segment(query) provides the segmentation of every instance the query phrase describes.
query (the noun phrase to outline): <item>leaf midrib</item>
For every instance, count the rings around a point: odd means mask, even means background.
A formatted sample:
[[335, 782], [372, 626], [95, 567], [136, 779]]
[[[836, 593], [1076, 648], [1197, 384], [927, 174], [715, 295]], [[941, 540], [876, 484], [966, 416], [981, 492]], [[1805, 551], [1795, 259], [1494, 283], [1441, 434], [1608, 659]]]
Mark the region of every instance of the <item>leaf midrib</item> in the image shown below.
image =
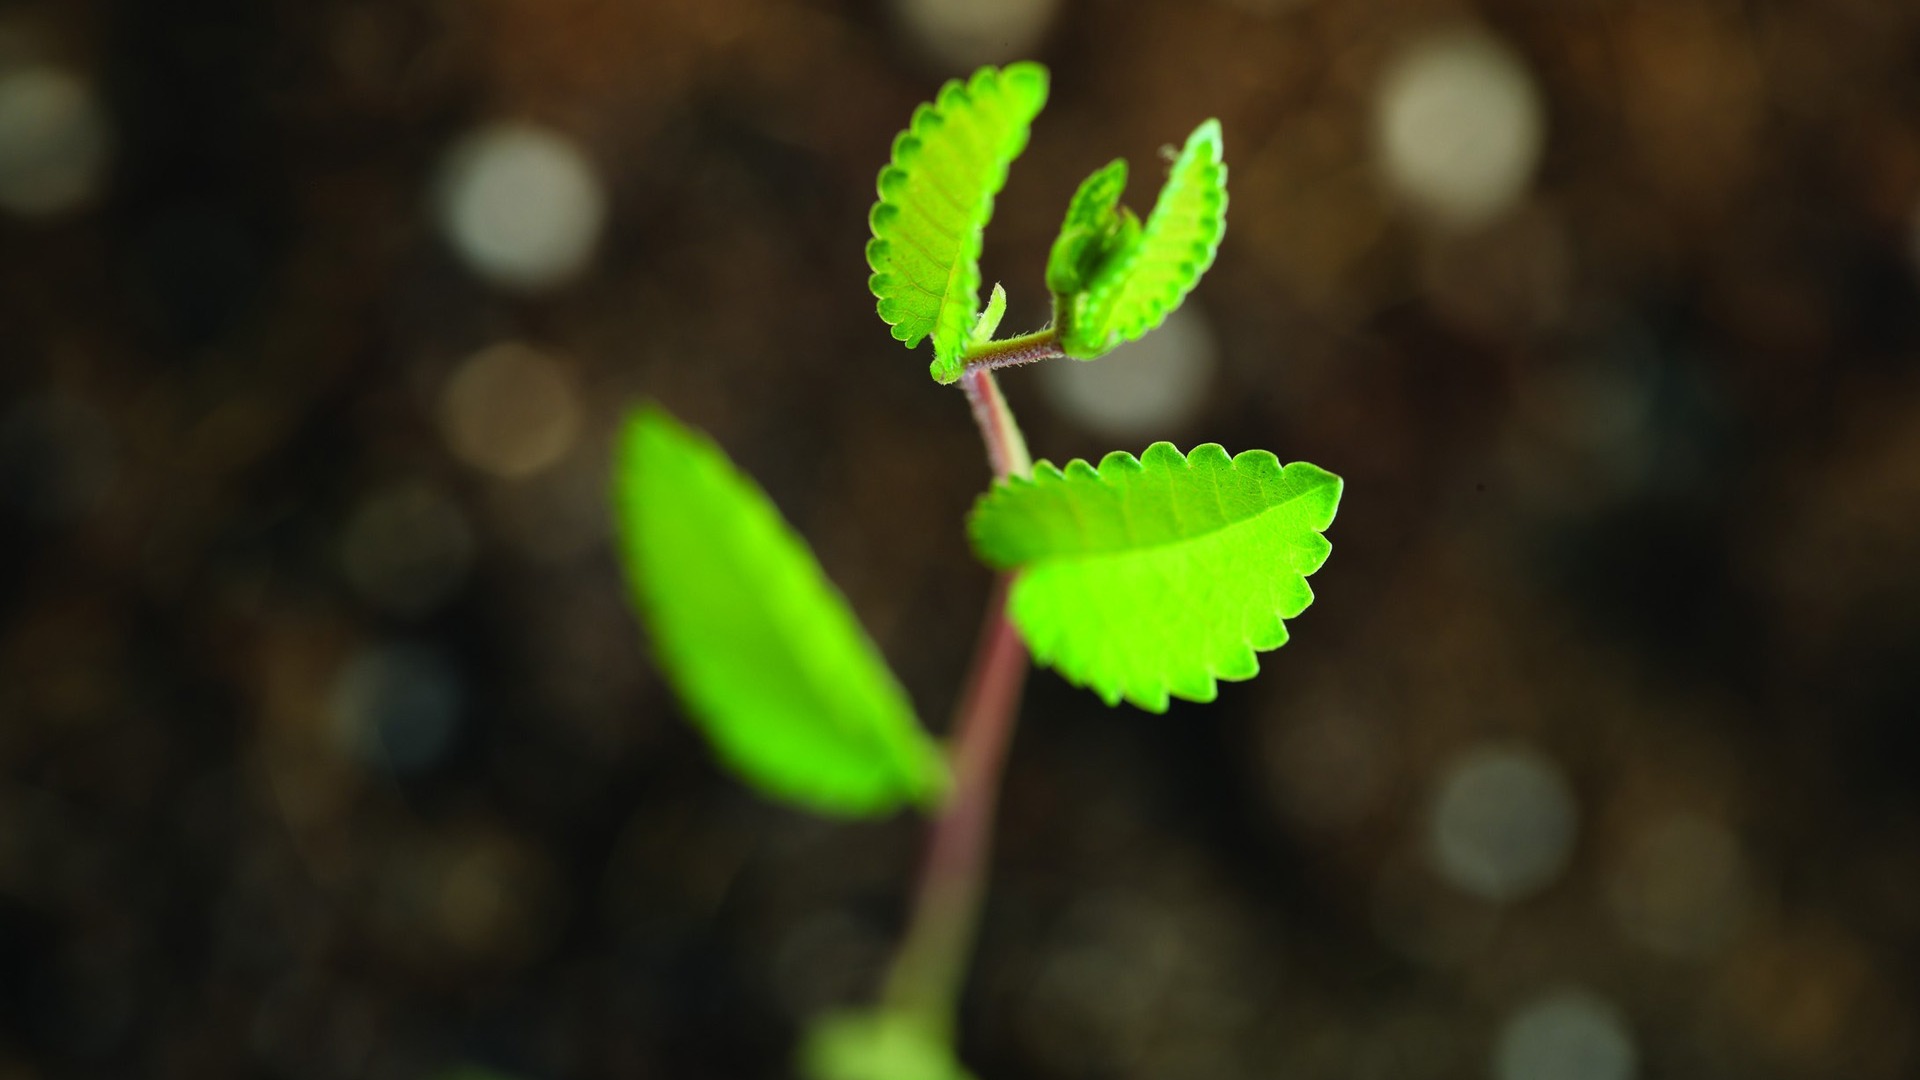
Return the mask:
[[[1067, 553], [1040, 555], [1026, 561], [1023, 565], [1114, 556], [1143, 554], [1193, 543], [1242, 526], [1253, 524], [1273, 513], [1282, 510], [1318, 489], [1309, 486], [1284, 499], [1245, 516], [1231, 519], [1211, 528], [1165, 540], [1141, 542], [1127, 546], [1084, 550]], [[1220, 499], [1220, 483], [1215, 479], [1213, 486], [1216, 500]], [[1084, 535], [1088, 527], [1077, 519], [1076, 524]], [[1073, 509], [1074, 503], [1069, 499], [1068, 506]], [[1110, 487], [1103, 478], [1101, 484]], [[1263, 478], [1260, 483], [1265, 486], [1266, 482]]]

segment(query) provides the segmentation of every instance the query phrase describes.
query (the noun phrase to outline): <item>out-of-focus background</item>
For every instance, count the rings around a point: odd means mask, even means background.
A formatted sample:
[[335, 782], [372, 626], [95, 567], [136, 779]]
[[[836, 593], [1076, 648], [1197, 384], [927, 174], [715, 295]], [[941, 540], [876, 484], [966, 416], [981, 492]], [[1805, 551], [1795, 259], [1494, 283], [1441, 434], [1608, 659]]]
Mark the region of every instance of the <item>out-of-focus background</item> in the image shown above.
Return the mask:
[[25, 0], [0, 12], [0, 1077], [434, 1077], [468, 1069], [527, 1079], [780, 1077], [805, 1018], [867, 997], [899, 929], [919, 823], [830, 824], [763, 803], [716, 768], [652, 670], [606, 541], [608, 436], [624, 408], [650, 396], [714, 434], [807, 535], [935, 727], [945, 727], [988, 586], [960, 528], [988, 473], [965, 407], [874, 316], [862, 254], [874, 176], [914, 105], [977, 64], [1031, 56], [1053, 67], [1053, 95], [989, 229], [985, 273], [1010, 289], [1010, 331], [1044, 322], [1043, 255], [1073, 185], [1116, 154], [1135, 163], [1134, 207], [1149, 205], [1162, 152], [1208, 115], [1224, 121], [1233, 205], [1220, 260], [1181, 314], [1125, 356], [1004, 374], [1036, 454], [1060, 461], [1169, 438], [1315, 461], [1348, 480], [1318, 598], [1258, 679], [1162, 717], [1106, 708], [1043, 672], [1032, 679], [1007, 779], [992, 893], [963, 1025], [962, 1053], [982, 1078], [1625, 1080], [1914, 1077], [1920, 1065], [1920, 321], [1920, 7], [1888, 0], [1138, 0]]

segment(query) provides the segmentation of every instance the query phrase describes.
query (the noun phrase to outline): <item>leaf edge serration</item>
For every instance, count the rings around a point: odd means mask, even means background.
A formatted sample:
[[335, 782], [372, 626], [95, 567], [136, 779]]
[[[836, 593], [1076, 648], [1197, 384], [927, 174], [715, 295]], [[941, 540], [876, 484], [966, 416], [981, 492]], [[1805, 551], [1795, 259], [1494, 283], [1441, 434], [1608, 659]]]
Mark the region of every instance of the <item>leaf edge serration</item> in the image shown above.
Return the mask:
[[[1016, 573], [1008, 611], [1038, 665], [1050, 667], [1074, 685], [1094, 691], [1110, 707], [1124, 700], [1148, 712], [1163, 713], [1172, 697], [1204, 703], [1217, 698], [1217, 682], [1249, 680], [1259, 673], [1258, 654], [1280, 648], [1290, 638], [1285, 621], [1299, 616], [1316, 598], [1307, 578], [1322, 568], [1332, 549], [1324, 534], [1335, 518], [1345, 488], [1342, 477], [1305, 460], [1282, 464], [1272, 452], [1253, 448], [1230, 457], [1219, 443], [1202, 443], [1183, 455], [1170, 441], [1152, 443], [1138, 458], [1126, 451], [1110, 451], [1097, 466], [1076, 457], [1064, 469], [1044, 460], [1035, 463], [1033, 476], [1003, 479], [978, 499], [968, 521], [969, 542], [978, 557], [990, 567]], [[1023, 603], [1021, 585], [1029, 570], [1055, 560], [1113, 554], [1117, 548], [1040, 555], [1000, 550], [982, 533], [996, 506], [1029, 492], [1092, 483], [1118, 496], [1121, 475], [1138, 476], [1155, 467], [1171, 468], [1176, 461], [1183, 470], [1192, 470], [1196, 462], [1237, 472], [1248, 468], [1271, 473], [1274, 482], [1297, 487], [1297, 493], [1243, 517], [1222, 522], [1205, 531], [1172, 540], [1146, 543], [1134, 550], [1145, 550], [1163, 543], [1191, 541], [1279, 509], [1295, 499], [1327, 492], [1322, 510], [1303, 521], [1313, 542], [1305, 559], [1291, 561], [1283, 571], [1299, 576], [1304, 595], [1298, 606], [1276, 607], [1264, 632], [1248, 636], [1225, 654], [1207, 658], [1204, 677], [1132, 679], [1121, 677], [1106, 681], [1061, 663], [1060, 631], [1047, 638], [1036, 633]]]
[[1055, 240], [1050, 248], [1045, 271], [1045, 280], [1058, 305], [1082, 291], [1097, 274], [1100, 262], [1107, 258], [1124, 210], [1120, 203], [1128, 181], [1129, 168], [1125, 158], [1116, 158], [1087, 176], [1074, 191]]
[[[1073, 359], [1092, 360], [1159, 327], [1184, 301], [1211, 268], [1225, 236], [1229, 195], [1222, 126], [1217, 118], [1207, 118], [1191, 132], [1175, 160], [1140, 233], [1139, 238], [1078, 295], [1072, 298], [1072, 332], [1063, 338], [1062, 349]], [[1142, 258], [1167, 256], [1155, 250], [1154, 239], [1173, 225], [1172, 216], [1181, 209], [1180, 201], [1195, 181], [1205, 201], [1204, 234], [1187, 245], [1183, 258], [1192, 265], [1182, 275], [1153, 282], [1159, 288], [1138, 297], [1124, 297], [1127, 290], [1137, 284]], [[1142, 315], [1118, 324], [1113, 319], [1124, 298], [1127, 308]]]
[[[1033, 120], [1045, 106], [1050, 90], [1050, 73], [1045, 66], [1033, 61], [1018, 61], [1002, 67], [982, 66], [964, 81], [955, 77], [944, 84], [933, 100], [916, 106], [907, 128], [896, 134], [888, 161], [876, 177], [877, 200], [867, 215], [871, 235], [864, 250], [870, 272], [868, 283], [878, 313], [894, 339], [913, 349], [929, 336], [934, 337], [935, 357], [928, 368], [933, 378], [944, 385], [958, 380], [969, 334], [979, 316], [980, 259], [986, 226], [991, 220], [996, 197], [1005, 184], [1010, 166], [1027, 148]], [[1002, 92], [1004, 83], [1027, 83], [1026, 100], [1001, 160], [996, 160], [979, 197], [977, 222], [963, 235], [932, 325], [922, 329], [904, 325], [915, 317], [902, 311], [890, 289], [892, 239], [888, 223], [902, 212], [902, 204], [889, 195], [889, 185], [906, 181], [932, 133], [947, 123], [955, 110], [969, 108], [984, 94]], [[965, 298], [964, 310], [945, 302], [956, 291]]]

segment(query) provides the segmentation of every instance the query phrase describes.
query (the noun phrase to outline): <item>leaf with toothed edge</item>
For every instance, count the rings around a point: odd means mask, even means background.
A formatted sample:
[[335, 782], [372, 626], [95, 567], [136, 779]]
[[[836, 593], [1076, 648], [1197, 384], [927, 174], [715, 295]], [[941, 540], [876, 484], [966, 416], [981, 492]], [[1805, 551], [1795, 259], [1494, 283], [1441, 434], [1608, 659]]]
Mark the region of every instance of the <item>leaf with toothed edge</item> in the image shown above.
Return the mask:
[[1227, 167], [1222, 163], [1222, 135], [1218, 121], [1209, 119], [1196, 128], [1177, 157], [1144, 227], [1126, 228], [1133, 216], [1123, 208], [1115, 209], [1126, 178], [1124, 164], [1116, 162], [1090, 177], [1074, 198], [1049, 262], [1048, 284], [1055, 294], [1056, 319], [1062, 351], [1077, 359], [1093, 359], [1156, 328], [1176, 309], [1212, 264], [1225, 231]]
[[931, 335], [936, 356], [929, 369], [935, 380], [947, 384], [959, 379], [965, 350], [978, 313], [982, 238], [1011, 163], [1027, 145], [1031, 123], [1046, 101], [1049, 75], [1043, 66], [1025, 61], [999, 69], [984, 66], [963, 83], [955, 79], [944, 85], [934, 101], [917, 107], [908, 128], [895, 139], [891, 160], [878, 176], [879, 200], [869, 214], [872, 237], [866, 249], [878, 314], [892, 327], [893, 336], [911, 348]]
[[[1128, 179], [1127, 162], [1118, 158], [1088, 177], [1077, 189], [1049, 255], [1045, 280], [1058, 305], [1089, 287], [1107, 263], [1131, 249], [1138, 240], [1140, 229], [1137, 218], [1118, 202]], [[1062, 314], [1072, 314], [1069, 306]]]
[[931, 809], [945, 796], [948, 780], [944, 754], [916, 721], [911, 704], [846, 603], [768, 497], [705, 437], [651, 405], [629, 416], [620, 436], [615, 466], [614, 500], [622, 561], [664, 674], [721, 758], [760, 792], [819, 812], [842, 816], [880, 816], [908, 804]]
[[1099, 694], [1110, 706], [1124, 700], [1149, 711], [1165, 711], [1170, 696], [1205, 702], [1217, 696], [1217, 680], [1246, 680], [1258, 672], [1256, 652], [1279, 648], [1289, 637], [1284, 620], [1298, 616], [1314, 599], [1305, 578], [1322, 566], [1331, 549], [1322, 533], [1334, 519], [1342, 489], [1341, 478], [1305, 462], [1282, 466], [1273, 454], [1255, 449], [1230, 458], [1219, 444], [1203, 444], [1184, 456], [1171, 443], [1158, 442], [1137, 459], [1125, 452], [1109, 453], [1097, 468], [1076, 458], [1063, 471], [1042, 460], [1031, 477], [1002, 480], [976, 503], [968, 526], [976, 554], [994, 568], [1018, 571], [1009, 600], [1009, 614], [1037, 661]]

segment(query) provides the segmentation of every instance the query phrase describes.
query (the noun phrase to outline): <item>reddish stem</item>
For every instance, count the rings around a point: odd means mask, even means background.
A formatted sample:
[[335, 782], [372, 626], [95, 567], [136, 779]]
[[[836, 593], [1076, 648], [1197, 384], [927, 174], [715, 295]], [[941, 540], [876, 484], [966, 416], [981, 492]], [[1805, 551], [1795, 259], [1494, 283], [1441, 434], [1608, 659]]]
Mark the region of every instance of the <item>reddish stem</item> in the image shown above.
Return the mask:
[[[1027, 668], [1025, 647], [1005, 613], [1011, 577], [1004, 574], [995, 582], [951, 736], [954, 789], [940, 817], [935, 820], [907, 934], [891, 970], [883, 998], [886, 1009], [913, 1017], [943, 1041], [950, 1042], [961, 984], [977, 930], [979, 909], [985, 886], [1000, 772], [1017, 720], [1019, 700]], [[988, 364], [967, 366], [961, 378], [997, 480], [1032, 473], [1029, 452]]]
[[894, 963], [885, 992], [886, 1007], [913, 1015], [944, 1037], [951, 1032], [960, 987], [977, 930], [979, 909], [984, 891], [1000, 771], [1016, 724], [1019, 700], [1026, 672], [1026, 649], [1004, 614], [1009, 577], [996, 580], [953, 733], [954, 792], [934, 825], [906, 939]]
[[1012, 475], [1026, 476], [1031, 474], [1031, 461], [1025, 441], [987, 364], [969, 365], [964, 369], [960, 380], [981, 433], [996, 481]]
[[1065, 353], [1060, 349], [1056, 332], [1051, 328], [1019, 336], [976, 346], [965, 353], [964, 362], [967, 368], [997, 369], [1064, 357]]

